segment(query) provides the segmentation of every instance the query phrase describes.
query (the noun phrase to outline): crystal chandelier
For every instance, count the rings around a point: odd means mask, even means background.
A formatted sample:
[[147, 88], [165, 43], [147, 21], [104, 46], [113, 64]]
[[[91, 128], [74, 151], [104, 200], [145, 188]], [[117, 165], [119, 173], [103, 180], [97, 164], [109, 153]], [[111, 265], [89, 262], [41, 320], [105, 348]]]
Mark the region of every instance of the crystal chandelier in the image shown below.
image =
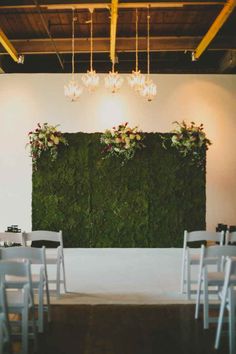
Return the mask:
[[147, 26], [147, 77], [143, 86], [141, 90], [139, 91], [141, 96], [142, 96], [148, 100], [148, 102], [151, 102], [156, 95], [157, 93], [157, 88], [155, 84], [153, 82], [150, 77], [150, 20], [149, 7], [148, 7]]
[[97, 75], [95, 70], [93, 70], [93, 9], [90, 9], [91, 17], [90, 21], [86, 22], [89, 23], [90, 23], [90, 69], [86, 74], [82, 76], [82, 80], [85, 86], [88, 90], [90, 92], [91, 92], [95, 91], [99, 84], [99, 76]]
[[71, 102], [77, 101], [81, 95], [83, 91], [82, 87], [81, 87], [75, 79], [74, 74], [74, 23], [76, 19], [74, 16], [74, 9], [72, 9], [72, 77], [68, 84], [64, 86], [64, 93], [67, 98], [70, 99]]
[[112, 93], [116, 93], [121, 87], [123, 83], [123, 78], [118, 74], [119, 73], [114, 71], [114, 62], [112, 62], [112, 71], [110, 71], [108, 75], [105, 78], [105, 88], [109, 89]]
[[138, 71], [138, 11], [136, 8], [136, 69], [132, 71], [132, 74], [128, 76], [128, 78], [127, 79], [130, 86], [132, 88], [136, 91], [142, 90], [141, 89], [145, 82], [145, 76], [142, 74], [141, 73], [139, 69]]

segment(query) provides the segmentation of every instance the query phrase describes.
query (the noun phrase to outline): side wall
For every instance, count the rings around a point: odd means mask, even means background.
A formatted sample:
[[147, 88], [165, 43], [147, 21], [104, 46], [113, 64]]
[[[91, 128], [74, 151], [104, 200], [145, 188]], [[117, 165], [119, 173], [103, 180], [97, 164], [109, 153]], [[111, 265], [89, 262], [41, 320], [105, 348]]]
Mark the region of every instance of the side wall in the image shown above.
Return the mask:
[[236, 144], [235, 134], [236, 130], [236, 75], [152, 75], [158, 87], [158, 95], [152, 103], [145, 102], [134, 94], [125, 83], [119, 94], [112, 95], [103, 88], [103, 75], [101, 75], [101, 86], [95, 94], [84, 93], [79, 102], [71, 103], [67, 101], [63, 94], [63, 86], [69, 79], [69, 75], [57, 74], [48, 74], [8, 75], [2, 74], [0, 78], [0, 162], [1, 169], [0, 180], [0, 230], [5, 230], [6, 226], [17, 223], [22, 229], [27, 230], [31, 229], [31, 194], [32, 186], [31, 163], [25, 145], [27, 141], [27, 133], [36, 126], [37, 122], [47, 122], [51, 124], [60, 124], [60, 129], [65, 132], [91, 132], [102, 131], [127, 120], [131, 126], [138, 125], [143, 131], [152, 132], [166, 132], [172, 129], [172, 122], [176, 120], [194, 121], [198, 124], [204, 123], [207, 134], [213, 143], [207, 155], [206, 221], [208, 229], [214, 229], [216, 223], [221, 222], [229, 224], [236, 224], [236, 156], [235, 152]]

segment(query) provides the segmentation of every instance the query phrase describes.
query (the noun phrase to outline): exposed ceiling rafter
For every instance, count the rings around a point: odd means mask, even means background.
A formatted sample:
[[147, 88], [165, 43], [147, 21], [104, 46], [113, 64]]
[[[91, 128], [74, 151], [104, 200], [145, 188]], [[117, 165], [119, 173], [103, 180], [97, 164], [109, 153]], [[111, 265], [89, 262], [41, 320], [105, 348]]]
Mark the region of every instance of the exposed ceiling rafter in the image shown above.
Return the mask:
[[[176, 8], [186, 6], [206, 6], [225, 5], [226, 1], [219, 0], [217, 1], [177, 1], [163, 2], [165, 1], [150, 2], [150, 8]], [[88, 3], [84, 2], [76, 3], [62, 2], [56, 4], [41, 4], [40, 7], [41, 9], [54, 10], [62, 10], [74, 8], [77, 9], [87, 9], [91, 8], [96, 9], [100, 9], [109, 8], [109, 2], [93, 3]], [[31, 1], [27, 3], [21, 4], [15, 4], [11, 1], [5, 3], [0, 5], [0, 9], [28, 9], [35, 8]], [[118, 8], [147, 8], [147, 2], [121, 2], [118, 4]]]
[[19, 61], [20, 56], [15, 48], [9, 40], [1, 28], [0, 29], [0, 42], [5, 49], [8, 54], [9, 54], [14, 61], [18, 63]]
[[118, 14], [118, 0], [112, 0], [111, 7], [111, 14], [110, 33], [110, 58], [112, 63], [114, 64], [115, 62], [116, 41], [117, 24]]
[[[150, 47], [151, 51], [188, 51], [192, 52], [202, 38], [198, 36], [185, 36], [181, 37], [173, 36], [154, 36], [150, 38]], [[48, 54], [55, 53], [54, 47], [50, 39], [19, 39], [11, 41], [13, 44], [20, 53], [25, 54]], [[236, 50], [236, 37], [232, 37], [222, 36], [216, 38], [213, 43], [209, 46], [209, 50]], [[135, 52], [135, 37], [116, 37], [116, 52]], [[93, 49], [95, 53], [110, 52], [110, 38], [97, 37], [93, 39]], [[71, 53], [71, 38], [54, 38], [55, 45], [60, 53]], [[80, 52], [89, 53], [90, 49], [90, 44], [88, 38], [75, 38], [75, 52]], [[139, 37], [139, 51], [146, 51], [146, 37]], [[6, 54], [0, 47], [0, 54]]]
[[193, 53], [193, 60], [195, 60], [199, 59], [202, 54], [206, 49], [219, 31], [230, 15], [234, 9], [236, 5], [236, 0], [227, 0], [227, 1], [223, 8], [211, 26], [208, 31], [202, 39], [200, 43], [198, 45], [196, 49]]

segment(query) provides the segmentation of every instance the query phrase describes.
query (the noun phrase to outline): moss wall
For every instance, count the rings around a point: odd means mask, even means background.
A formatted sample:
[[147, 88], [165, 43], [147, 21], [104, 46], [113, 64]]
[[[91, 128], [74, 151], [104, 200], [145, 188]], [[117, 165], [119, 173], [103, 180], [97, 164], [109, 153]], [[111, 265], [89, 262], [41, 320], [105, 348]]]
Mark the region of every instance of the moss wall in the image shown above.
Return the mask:
[[180, 157], [175, 149], [171, 148], [167, 150], [162, 148], [160, 133], [145, 133], [145, 148], [137, 152], [136, 156], [123, 167], [116, 158], [102, 160], [101, 155], [100, 133], [87, 134], [83, 133], [65, 134], [70, 146], [60, 146], [57, 161], [51, 162], [48, 155], [44, 154], [39, 162], [38, 171], [33, 173], [32, 214], [32, 229], [63, 230], [64, 243], [66, 247], [182, 247], [183, 230], [205, 229], [205, 171], [191, 165], [189, 160]]

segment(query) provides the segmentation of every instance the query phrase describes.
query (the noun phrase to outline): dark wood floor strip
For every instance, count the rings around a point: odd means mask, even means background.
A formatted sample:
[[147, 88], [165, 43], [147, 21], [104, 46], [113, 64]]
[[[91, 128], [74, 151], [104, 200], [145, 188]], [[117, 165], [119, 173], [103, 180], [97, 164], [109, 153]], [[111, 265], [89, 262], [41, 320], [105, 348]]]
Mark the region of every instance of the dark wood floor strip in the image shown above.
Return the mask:
[[203, 330], [202, 320], [198, 321], [194, 320], [194, 305], [143, 305], [141, 306], [133, 305], [55, 305], [52, 308], [52, 314], [53, 322], [45, 333], [40, 336], [40, 354], [135, 354], [172, 354], [176, 353], [185, 354], [228, 354], [228, 339], [225, 335], [221, 342], [221, 346], [218, 352], [214, 350], [215, 327], [214, 325], [208, 330]]

